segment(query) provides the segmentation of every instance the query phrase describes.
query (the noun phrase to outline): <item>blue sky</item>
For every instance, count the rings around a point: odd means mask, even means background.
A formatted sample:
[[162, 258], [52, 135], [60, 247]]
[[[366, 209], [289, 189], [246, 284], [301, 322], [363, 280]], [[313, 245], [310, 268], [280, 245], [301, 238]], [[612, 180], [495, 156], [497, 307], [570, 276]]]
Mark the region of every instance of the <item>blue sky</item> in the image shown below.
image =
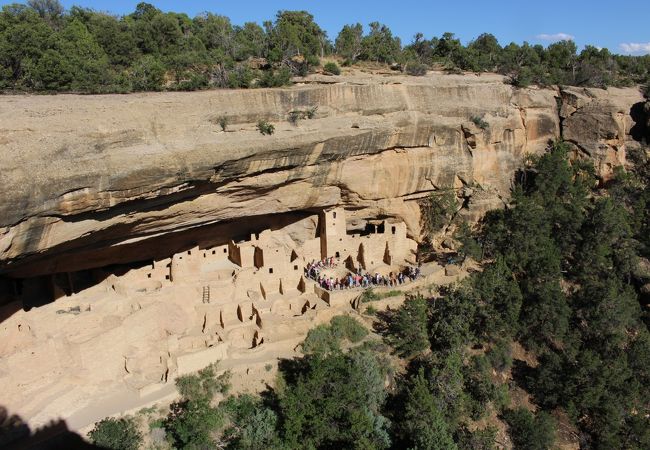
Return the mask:
[[[203, 10], [229, 16], [235, 25], [250, 21], [260, 22], [273, 18], [277, 11], [283, 9], [305, 9], [311, 12], [333, 40], [343, 24], [359, 22], [365, 25], [375, 20], [388, 25], [394, 33], [408, 44], [415, 32], [421, 31], [426, 37], [439, 36], [446, 31], [454, 32], [465, 43], [485, 31], [495, 35], [503, 45], [513, 41], [547, 44], [563, 36], [571, 36], [579, 48], [587, 44], [608, 48], [617, 53], [650, 54], [650, 0], [562, 0], [513, 1], [509, 0], [444, 0], [345, 0], [288, 0], [272, 1], [268, 0], [188, 1], [154, 0], [149, 2], [165, 11], [185, 12], [192, 17]], [[109, 2], [94, 0], [62, 0], [64, 6], [78, 5], [118, 14], [125, 14], [133, 11], [138, 1], [114, 0]], [[2, 5], [14, 2], [0, 0]]]

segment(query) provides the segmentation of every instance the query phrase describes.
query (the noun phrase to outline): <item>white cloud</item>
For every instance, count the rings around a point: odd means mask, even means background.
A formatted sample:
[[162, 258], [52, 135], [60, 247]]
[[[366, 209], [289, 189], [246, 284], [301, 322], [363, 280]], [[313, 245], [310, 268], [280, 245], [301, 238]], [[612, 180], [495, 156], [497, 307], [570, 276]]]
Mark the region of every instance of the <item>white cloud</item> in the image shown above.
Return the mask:
[[534, 36], [538, 39], [548, 41], [557, 42], [555, 41], [570, 40], [574, 40], [575, 38], [574, 36], [569, 34], [560, 32], [561, 33], [549, 34], [540, 34], [536, 36]]
[[625, 53], [636, 54], [650, 54], [650, 42], [646, 43], [621, 43], [619, 46], [621, 50]]

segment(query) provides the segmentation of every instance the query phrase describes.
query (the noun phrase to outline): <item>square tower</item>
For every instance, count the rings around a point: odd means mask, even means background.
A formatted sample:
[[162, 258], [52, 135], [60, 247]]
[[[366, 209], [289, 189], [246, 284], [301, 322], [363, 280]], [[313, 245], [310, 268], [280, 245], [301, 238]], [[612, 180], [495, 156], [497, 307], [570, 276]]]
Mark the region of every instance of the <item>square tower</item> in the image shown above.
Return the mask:
[[334, 255], [329, 255], [328, 252], [334, 250], [335, 243], [342, 239], [345, 239], [347, 234], [345, 210], [342, 208], [332, 208], [334, 209], [324, 210], [321, 214], [320, 223], [321, 257], [323, 258]]

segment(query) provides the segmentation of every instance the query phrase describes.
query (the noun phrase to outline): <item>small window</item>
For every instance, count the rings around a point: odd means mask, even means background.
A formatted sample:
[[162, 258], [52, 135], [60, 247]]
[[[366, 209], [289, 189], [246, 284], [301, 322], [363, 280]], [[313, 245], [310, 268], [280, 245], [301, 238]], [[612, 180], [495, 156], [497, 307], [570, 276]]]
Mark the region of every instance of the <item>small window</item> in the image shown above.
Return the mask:
[[216, 254], [216, 250], [212, 250], [212, 254], [215, 255]]
[[333, 214], [333, 218], [336, 219], [336, 213], [334, 210]]
[[147, 277], [150, 278], [151, 278], [152, 274], [150, 273], [148, 273]]
[[169, 280], [170, 278], [169, 274], [168, 276], [167, 274], [165, 277], [166, 280]]
[[342, 240], [344, 239], [340, 238], [339, 241], [342, 242]]
[[396, 233], [396, 227], [394, 226], [392, 226], [392, 234], [395, 235]]
[[272, 274], [273, 272], [273, 268], [269, 268], [269, 273]]
[[189, 255], [191, 255], [191, 251], [188, 250], [187, 253]]
[[227, 248], [224, 248], [223, 251], [225, 253], [227, 253]]
[[294, 265], [294, 270], [298, 270], [298, 265]]
[[336, 259], [337, 258], [340, 258], [340, 253], [337, 251], [335, 254]]
[[204, 257], [205, 258], [206, 258], [206, 254], [205, 251], [203, 255]]

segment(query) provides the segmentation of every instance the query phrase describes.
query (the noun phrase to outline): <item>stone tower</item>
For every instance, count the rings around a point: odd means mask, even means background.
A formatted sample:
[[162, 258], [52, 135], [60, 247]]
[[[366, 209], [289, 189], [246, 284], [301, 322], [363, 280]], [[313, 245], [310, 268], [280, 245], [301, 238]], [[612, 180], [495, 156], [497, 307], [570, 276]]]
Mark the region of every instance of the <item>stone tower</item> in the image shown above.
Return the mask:
[[332, 256], [336, 256], [333, 253], [337, 247], [337, 243], [346, 238], [346, 221], [345, 210], [342, 208], [333, 208], [333, 209], [322, 211], [320, 223], [321, 257], [323, 258]]

